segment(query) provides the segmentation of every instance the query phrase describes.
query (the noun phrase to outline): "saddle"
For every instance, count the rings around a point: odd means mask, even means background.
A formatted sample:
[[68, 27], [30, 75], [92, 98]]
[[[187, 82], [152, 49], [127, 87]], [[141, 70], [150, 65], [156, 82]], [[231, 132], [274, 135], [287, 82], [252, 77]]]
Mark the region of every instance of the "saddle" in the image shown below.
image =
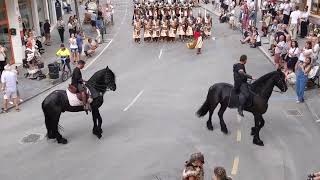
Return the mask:
[[[72, 93], [73, 94], [75, 94], [79, 101], [83, 101], [81, 92], [78, 92], [77, 88], [74, 86], [70, 84], [69, 83], [68, 90], [68, 91]], [[92, 102], [91, 93], [87, 86], [85, 86], [85, 92], [84, 90], [85, 94], [86, 102], [88, 102], [90, 104]]]
[[[253, 99], [256, 94], [252, 91], [251, 86], [252, 85], [248, 84], [249, 94], [249, 96], [246, 101], [245, 106], [245, 107], [249, 107], [253, 106]], [[231, 93], [232, 93], [231, 97], [233, 101], [231, 102], [237, 102], [237, 105], [234, 106], [238, 107], [239, 101], [239, 96], [240, 92], [235, 92], [237, 91], [233, 88]]]

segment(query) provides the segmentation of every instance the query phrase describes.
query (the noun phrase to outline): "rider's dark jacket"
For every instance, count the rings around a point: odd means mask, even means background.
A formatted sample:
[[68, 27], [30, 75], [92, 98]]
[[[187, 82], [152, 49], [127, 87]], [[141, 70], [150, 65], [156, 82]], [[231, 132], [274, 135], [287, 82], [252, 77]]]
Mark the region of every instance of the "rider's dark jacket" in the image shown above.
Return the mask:
[[[234, 87], [237, 92], [240, 92], [240, 88], [243, 83], [247, 83], [248, 78], [251, 79], [252, 79], [252, 76], [246, 73], [245, 65], [240, 63], [237, 63], [233, 65], [234, 84]], [[241, 70], [243, 71], [240, 71]]]
[[83, 89], [79, 88], [79, 85], [82, 85], [83, 81], [81, 71], [77, 66], [76, 68], [74, 68], [72, 75], [71, 85], [72, 85], [77, 88], [78, 91], [80, 91]]

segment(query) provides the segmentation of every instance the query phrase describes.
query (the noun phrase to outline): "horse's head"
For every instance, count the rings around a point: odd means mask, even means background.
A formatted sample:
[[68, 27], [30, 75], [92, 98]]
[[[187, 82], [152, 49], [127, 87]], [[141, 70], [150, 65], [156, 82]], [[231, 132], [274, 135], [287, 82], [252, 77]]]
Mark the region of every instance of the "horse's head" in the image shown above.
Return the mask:
[[105, 80], [105, 82], [107, 86], [107, 90], [110, 90], [115, 91], [117, 87], [116, 86], [116, 79], [115, 75], [109, 67], [107, 65], [106, 69]]
[[274, 79], [275, 83], [275, 86], [279, 88], [282, 92], [286, 92], [288, 88], [286, 82], [285, 78], [285, 74], [280, 70], [282, 69], [278, 69], [276, 72], [276, 75]]

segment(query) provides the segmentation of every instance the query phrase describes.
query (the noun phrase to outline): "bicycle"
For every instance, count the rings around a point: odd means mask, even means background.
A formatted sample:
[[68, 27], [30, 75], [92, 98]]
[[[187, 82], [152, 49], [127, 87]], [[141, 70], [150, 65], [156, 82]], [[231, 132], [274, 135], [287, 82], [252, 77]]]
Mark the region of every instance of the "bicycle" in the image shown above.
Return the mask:
[[67, 67], [66, 62], [67, 58], [65, 57], [61, 57], [60, 60], [61, 61], [60, 66], [60, 70], [62, 71], [61, 76], [61, 81], [63, 82], [67, 80], [70, 76], [71, 75], [67, 69], [66, 71], [66, 65]]

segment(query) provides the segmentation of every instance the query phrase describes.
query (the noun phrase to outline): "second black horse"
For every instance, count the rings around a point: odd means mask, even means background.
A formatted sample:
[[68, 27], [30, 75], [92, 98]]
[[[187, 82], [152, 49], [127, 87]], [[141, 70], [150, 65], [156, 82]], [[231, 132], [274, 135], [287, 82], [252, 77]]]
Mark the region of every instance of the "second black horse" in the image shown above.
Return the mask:
[[[273, 91], [274, 86], [278, 87], [282, 92], [286, 92], [288, 88], [287, 87], [284, 74], [279, 68], [279, 70], [269, 73], [261, 77], [251, 84], [250, 90], [251, 98], [251, 103], [244, 108], [245, 111], [251, 112], [254, 116], [255, 126], [251, 128], [251, 135], [253, 135], [253, 143], [257, 145], [263, 146], [264, 144], [260, 138], [259, 133], [261, 129], [264, 125], [265, 121], [262, 116], [267, 110], [268, 106], [268, 101]], [[199, 110], [197, 112], [198, 117], [204, 117], [209, 111], [209, 118], [207, 122], [207, 127], [209, 130], [213, 130], [212, 120], [212, 115], [217, 105], [220, 103], [221, 106], [218, 113], [219, 118], [220, 122], [221, 131], [226, 134], [229, 132], [223, 118], [223, 115], [227, 107], [232, 108], [237, 108], [239, 103], [238, 97], [235, 93], [232, 85], [225, 83], [217, 83], [212, 86], [209, 89], [206, 100]]]

